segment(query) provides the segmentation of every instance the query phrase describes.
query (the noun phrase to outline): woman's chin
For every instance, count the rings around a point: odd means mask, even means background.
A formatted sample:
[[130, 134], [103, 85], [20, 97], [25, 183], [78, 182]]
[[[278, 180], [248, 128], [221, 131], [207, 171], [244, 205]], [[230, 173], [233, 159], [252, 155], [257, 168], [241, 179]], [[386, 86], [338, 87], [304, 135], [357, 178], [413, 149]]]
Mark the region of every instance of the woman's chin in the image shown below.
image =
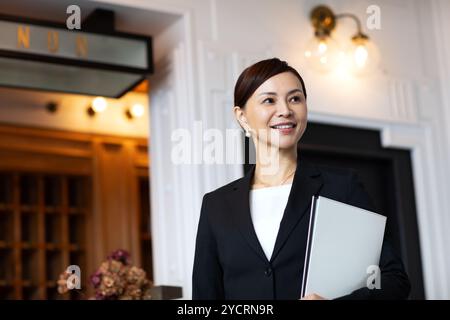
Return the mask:
[[290, 150], [294, 148], [296, 148], [296, 144], [282, 144], [280, 145], [279, 146], [279, 150], [281, 151], [285, 151]]
[[276, 141], [272, 140], [268, 141], [264, 141], [260, 140], [259, 143], [260, 146], [266, 145], [266, 147], [277, 149], [281, 151], [282, 150], [288, 150], [294, 148], [296, 148], [299, 140], [294, 137], [289, 137], [285, 136], [283, 137], [279, 137], [279, 139], [275, 139]]
[[278, 148], [280, 151], [283, 150], [289, 150], [293, 148], [296, 148], [298, 142], [293, 139], [280, 139], [279, 143], [273, 144], [273, 146]]

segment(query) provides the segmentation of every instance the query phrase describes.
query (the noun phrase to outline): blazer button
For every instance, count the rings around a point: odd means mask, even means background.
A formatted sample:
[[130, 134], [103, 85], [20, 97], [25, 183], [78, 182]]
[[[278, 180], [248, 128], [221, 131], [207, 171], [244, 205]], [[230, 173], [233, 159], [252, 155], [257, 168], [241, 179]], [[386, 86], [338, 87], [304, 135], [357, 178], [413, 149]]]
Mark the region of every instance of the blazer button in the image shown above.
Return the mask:
[[265, 274], [268, 278], [269, 277], [272, 275], [272, 267], [271, 269], [270, 267], [265, 270]]

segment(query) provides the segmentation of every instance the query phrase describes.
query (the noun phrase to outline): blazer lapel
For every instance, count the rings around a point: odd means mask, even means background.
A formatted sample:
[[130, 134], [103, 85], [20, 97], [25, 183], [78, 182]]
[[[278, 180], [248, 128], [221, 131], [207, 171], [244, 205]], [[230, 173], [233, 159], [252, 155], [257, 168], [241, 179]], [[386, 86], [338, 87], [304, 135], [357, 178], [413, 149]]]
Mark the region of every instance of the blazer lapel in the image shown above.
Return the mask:
[[303, 161], [299, 161], [288, 200], [283, 217], [281, 221], [274, 249], [270, 261], [272, 262], [279, 253], [291, 233], [295, 227], [304, 216], [310, 207], [313, 195], [317, 195], [322, 187], [323, 183], [320, 172], [314, 167]]
[[254, 164], [246, 175], [241, 179], [237, 181], [231, 192], [227, 194], [227, 201], [231, 209], [231, 216], [240, 232], [254, 252], [266, 263], [269, 262], [261, 246], [256, 234], [251, 217], [249, 199], [249, 192], [255, 168]]
[[[305, 214], [311, 203], [312, 196], [318, 194], [323, 184], [320, 172], [314, 167], [303, 161], [299, 161], [286, 207], [280, 225], [273, 252], [270, 261], [271, 262], [275, 259], [294, 228]], [[266, 256], [257, 237], [251, 218], [249, 199], [249, 193], [253, 176], [254, 175], [255, 165], [252, 167], [244, 177], [236, 182], [231, 192], [227, 194], [227, 201], [230, 208], [230, 214], [240, 232], [254, 252], [266, 263], [270, 263]]]

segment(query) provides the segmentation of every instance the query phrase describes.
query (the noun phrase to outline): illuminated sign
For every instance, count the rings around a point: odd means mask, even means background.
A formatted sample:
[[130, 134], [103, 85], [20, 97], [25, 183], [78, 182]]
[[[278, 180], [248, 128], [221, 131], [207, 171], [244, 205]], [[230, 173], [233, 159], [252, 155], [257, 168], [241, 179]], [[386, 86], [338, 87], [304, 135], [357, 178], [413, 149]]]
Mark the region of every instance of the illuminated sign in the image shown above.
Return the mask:
[[69, 30], [62, 26], [49, 23], [22, 21], [15, 21], [11, 18], [0, 17], [0, 86], [16, 87], [114, 97], [118, 97], [126, 92], [153, 71], [152, 59], [151, 38], [115, 32], [106, 34], [79, 30]]

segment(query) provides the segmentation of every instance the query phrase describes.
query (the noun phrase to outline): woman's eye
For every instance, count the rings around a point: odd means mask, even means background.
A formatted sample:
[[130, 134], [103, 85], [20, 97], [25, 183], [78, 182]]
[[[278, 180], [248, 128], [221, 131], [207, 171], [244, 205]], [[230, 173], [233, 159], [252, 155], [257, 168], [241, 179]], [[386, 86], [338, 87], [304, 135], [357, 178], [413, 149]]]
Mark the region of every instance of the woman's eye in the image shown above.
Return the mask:
[[290, 101], [296, 103], [301, 102], [301, 97], [299, 96], [294, 96], [292, 97], [291, 97]]
[[268, 104], [266, 103], [270, 104], [274, 103], [274, 99], [272, 98], [267, 98], [262, 101], [263, 104]]

